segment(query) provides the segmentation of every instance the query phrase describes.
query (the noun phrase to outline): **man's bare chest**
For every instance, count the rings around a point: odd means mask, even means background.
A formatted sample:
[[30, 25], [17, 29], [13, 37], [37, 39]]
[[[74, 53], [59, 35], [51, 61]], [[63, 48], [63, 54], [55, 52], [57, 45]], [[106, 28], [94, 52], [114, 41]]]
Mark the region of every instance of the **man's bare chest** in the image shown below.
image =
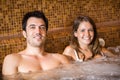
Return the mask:
[[21, 60], [18, 67], [18, 72], [26, 72], [24, 73], [33, 72], [37, 72], [41, 70], [42, 70], [41, 66], [39, 61], [35, 60], [23, 59], [25, 60]]
[[26, 73], [31, 72], [37, 72], [43, 70], [47, 70], [55, 68], [59, 65], [60, 65], [60, 62], [57, 60], [53, 58], [52, 59], [48, 58], [39, 59], [37, 58], [26, 58], [21, 60], [19, 65], [18, 68], [18, 72], [22, 72]]

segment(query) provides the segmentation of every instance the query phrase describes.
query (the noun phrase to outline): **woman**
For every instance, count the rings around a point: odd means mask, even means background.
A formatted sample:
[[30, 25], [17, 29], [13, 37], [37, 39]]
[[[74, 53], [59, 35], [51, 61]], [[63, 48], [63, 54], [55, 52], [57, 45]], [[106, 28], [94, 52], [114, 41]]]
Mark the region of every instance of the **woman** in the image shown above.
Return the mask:
[[94, 22], [90, 17], [86, 16], [79, 16], [74, 22], [73, 27], [71, 40], [70, 45], [66, 47], [63, 53], [63, 54], [73, 58], [73, 59], [81, 62], [87, 60], [91, 59], [96, 58], [107, 55], [107, 56], [111, 56], [112, 54], [106, 49], [101, 46], [100, 45], [99, 41], [97, 37], [97, 35], [96, 26]]

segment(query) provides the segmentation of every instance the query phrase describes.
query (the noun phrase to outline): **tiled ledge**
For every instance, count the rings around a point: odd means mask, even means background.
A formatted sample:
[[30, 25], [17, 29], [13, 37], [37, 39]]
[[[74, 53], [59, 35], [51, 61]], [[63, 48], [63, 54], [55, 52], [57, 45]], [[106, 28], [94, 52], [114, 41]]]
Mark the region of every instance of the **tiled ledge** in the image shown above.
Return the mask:
[[102, 27], [107, 26], [120, 26], [120, 20], [116, 20], [118, 21], [111, 21], [107, 22], [97, 23], [96, 24], [97, 27], [101, 27], [102, 25]]
[[[97, 28], [98, 27], [111, 26], [119, 26], [120, 24], [120, 20], [116, 20], [118, 21], [112, 21], [99, 23], [96, 23]], [[72, 27], [59, 27], [61, 28], [56, 28], [50, 29], [48, 30], [48, 34], [51, 33], [61, 32], [65, 31], [68, 32], [69, 31], [70, 32]], [[2, 40], [14, 38], [19, 38], [23, 37], [22, 33], [18, 33], [20, 34], [8, 35], [6, 36], [0, 35], [0, 40]]]

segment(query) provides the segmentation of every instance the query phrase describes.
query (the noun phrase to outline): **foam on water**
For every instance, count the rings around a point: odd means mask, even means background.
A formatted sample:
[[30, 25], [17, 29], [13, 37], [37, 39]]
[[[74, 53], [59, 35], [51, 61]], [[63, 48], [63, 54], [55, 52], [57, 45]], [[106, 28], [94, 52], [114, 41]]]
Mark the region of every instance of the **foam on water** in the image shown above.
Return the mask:
[[120, 80], [120, 57], [104, 58], [103, 56], [103, 58], [95, 60], [92, 60], [84, 62], [74, 62], [68, 65], [60, 66], [59, 68], [51, 70], [38, 72], [34, 73], [24, 74], [22, 74], [18, 77], [20, 77], [19, 80]]
[[103, 58], [101, 59], [88, 61], [80, 63], [81, 62], [74, 62], [71, 64], [65, 66], [61, 66], [61, 67], [56, 69], [43, 72], [39, 73], [36, 74], [32, 76], [33, 79], [38, 80], [120, 80], [120, 59], [119, 57], [115, 57], [113, 58]]

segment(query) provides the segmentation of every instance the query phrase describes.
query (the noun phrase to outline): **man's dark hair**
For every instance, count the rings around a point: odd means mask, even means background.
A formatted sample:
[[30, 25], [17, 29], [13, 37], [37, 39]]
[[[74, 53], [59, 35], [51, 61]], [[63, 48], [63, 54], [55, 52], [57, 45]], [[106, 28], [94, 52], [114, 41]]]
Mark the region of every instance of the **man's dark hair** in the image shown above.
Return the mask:
[[47, 19], [42, 11], [31, 11], [33, 12], [29, 12], [24, 15], [22, 22], [22, 28], [25, 32], [26, 31], [26, 27], [27, 21], [30, 17], [34, 17], [43, 19], [45, 23], [46, 27], [46, 32], [48, 29], [48, 19]]

